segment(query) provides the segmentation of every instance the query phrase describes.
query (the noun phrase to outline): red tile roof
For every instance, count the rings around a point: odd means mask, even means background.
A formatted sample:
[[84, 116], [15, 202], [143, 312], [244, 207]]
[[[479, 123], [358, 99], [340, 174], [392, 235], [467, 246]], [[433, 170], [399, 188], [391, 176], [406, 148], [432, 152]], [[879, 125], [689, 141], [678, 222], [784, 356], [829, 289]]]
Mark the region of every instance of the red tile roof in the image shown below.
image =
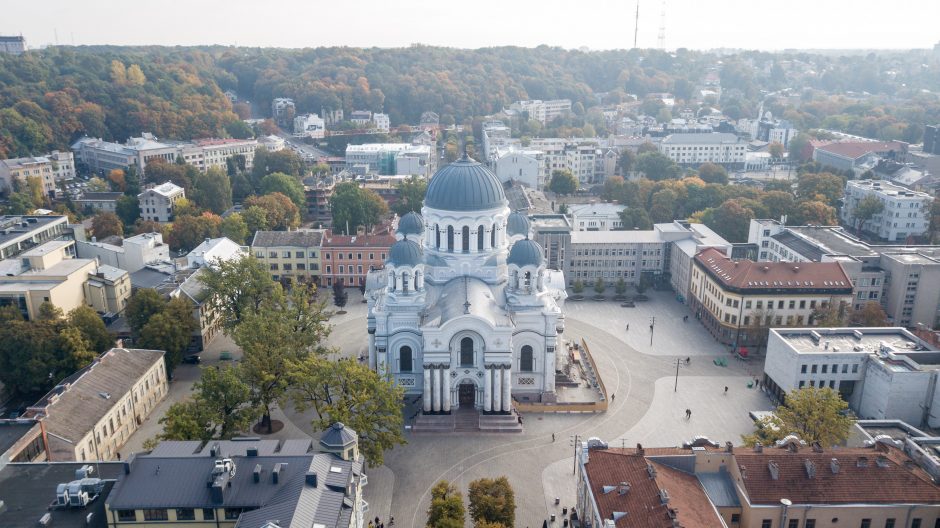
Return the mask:
[[[904, 453], [894, 448], [889, 448], [886, 454], [867, 448], [844, 448], [817, 453], [809, 449], [803, 449], [797, 452], [773, 448], [760, 453], [743, 451], [735, 451], [735, 461], [745, 472], [743, 484], [751, 504], [778, 504], [781, 498], [790, 499], [794, 504], [905, 503], [940, 503], [940, 487], [934, 484], [924, 470], [912, 464]], [[768, 465], [773, 460], [779, 469], [778, 479], [773, 479]], [[815, 478], [808, 478], [806, 460], [815, 464]], [[834, 458], [838, 460], [838, 473], [833, 473], [830, 461]], [[885, 468], [875, 462], [879, 454], [885, 455]], [[857, 461], [861, 456], [867, 459], [866, 467], [859, 467]]]
[[816, 150], [820, 150], [849, 158], [856, 159], [870, 153], [886, 153], [890, 151], [901, 152], [906, 152], [908, 144], [896, 141], [884, 142], [870, 142], [860, 141], [858, 142], [835, 142], [825, 145], [816, 147]]
[[696, 255], [695, 259], [698, 265], [710, 276], [727, 288], [739, 290], [772, 290], [792, 292], [825, 290], [832, 293], [852, 294], [852, 282], [838, 262], [802, 262], [796, 263], [774, 262], [756, 262], [748, 260], [733, 260], [727, 257], [719, 250], [708, 247]]
[[[616, 512], [627, 513], [615, 521], [616, 528], [670, 528], [674, 526], [670, 512], [686, 528], [711, 528], [722, 524], [696, 477], [659, 464], [655, 464], [656, 478], [651, 478], [647, 468], [647, 459], [631, 450], [592, 450], [585, 468], [600, 515], [607, 520]], [[665, 489], [669, 497], [668, 503], [664, 505], [660, 496], [660, 489]], [[629, 483], [629, 489], [625, 494], [620, 494], [620, 483]]]

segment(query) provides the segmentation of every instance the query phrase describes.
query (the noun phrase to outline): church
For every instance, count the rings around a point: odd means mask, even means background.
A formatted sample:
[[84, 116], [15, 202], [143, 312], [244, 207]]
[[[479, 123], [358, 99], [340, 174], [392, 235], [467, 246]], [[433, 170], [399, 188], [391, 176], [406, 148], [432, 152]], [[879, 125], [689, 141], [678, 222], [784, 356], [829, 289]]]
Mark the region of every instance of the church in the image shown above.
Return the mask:
[[369, 351], [369, 366], [390, 377], [411, 396], [421, 395], [424, 415], [449, 414], [454, 410], [474, 409], [486, 415], [511, 413], [514, 400], [530, 402], [555, 402], [555, 352], [563, 346], [565, 283], [562, 271], [546, 269], [543, 248], [530, 237], [528, 217], [511, 211], [502, 185], [493, 172], [466, 155], [441, 169], [429, 181], [421, 216], [413, 212], [401, 217], [384, 269], [370, 271], [367, 284]]

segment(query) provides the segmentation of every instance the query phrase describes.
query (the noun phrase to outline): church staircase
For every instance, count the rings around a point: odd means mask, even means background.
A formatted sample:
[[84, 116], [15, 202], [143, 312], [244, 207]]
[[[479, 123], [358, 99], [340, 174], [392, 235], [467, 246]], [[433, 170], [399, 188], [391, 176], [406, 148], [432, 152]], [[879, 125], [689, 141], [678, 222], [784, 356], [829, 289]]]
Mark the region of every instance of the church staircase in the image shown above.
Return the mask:
[[523, 432], [523, 426], [519, 422], [518, 415], [514, 412], [510, 414], [483, 414], [474, 409], [456, 409], [450, 414], [419, 414], [415, 419], [412, 430], [416, 433], [431, 434], [456, 433], [519, 433]]

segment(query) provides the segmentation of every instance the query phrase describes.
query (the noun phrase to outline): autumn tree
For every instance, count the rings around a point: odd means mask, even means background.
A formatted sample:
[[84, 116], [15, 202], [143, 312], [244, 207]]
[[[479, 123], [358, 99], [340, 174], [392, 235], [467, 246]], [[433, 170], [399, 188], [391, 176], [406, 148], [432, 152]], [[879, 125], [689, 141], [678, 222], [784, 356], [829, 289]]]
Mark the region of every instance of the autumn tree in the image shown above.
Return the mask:
[[849, 322], [851, 326], [868, 327], [883, 327], [888, 326], [888, 318], [886, 313], [878, 302], [870, 301], [863, 305], [861, 309], [854, 309], [849, 312]]
[[124, 192], [126, 188], [126, 183], [125, 174], [122, 169], [112, 169], [108, 174], [108, 180], [111, 184], [111, 188], [115, 190], [120, 192]]
[[192, 198], [199, 206], [209, 210], [216, 214], [221, 214], [232, 206], [232, 193], [231, 182], [227, 174], [219, 168], [211, 167], [204, 173], [199, 172], [193, 176]]
[[876, 196], [872, 194], [861, 199], [851, 211], [851, 215], [853, 219], [855, 228], [857, 232], [861, 231], [863, 225], [877, 215], [883, 212], [884, 208], [884, 203]]
[[768, 151], [771, 156], [773, 160], [778, 160], [782, 159], [785, 151], [784, 145], [779, 142], [775, 141], [768, 144]]
[[178, 216], [174, 221], [166, 241], [174, 251], [189, 252], [200, 244], [207, 238], [217, 238], [220, 234], [222, 218], [212, 213], [208, 212], [198, 216], [186, 215]]
[[799, 202], [796, 213], [796, 221], [800, 224], [825, 225], [836, 225], [837, 221], [835, 208], [820, 201], [810, 200]]
[[111, 191], [110, 184], [105, 180], [99, 177], [92, 177], [88, 182], [86, 188], [87, 192], [107, 192]]
[[839, 445], [847, 439], [854, 420], [845, 414], [848, 405], [835, 390], [828, 388], [805, 387], [789, 391], [786, 395], [784, 404], [777, 407], [772, 416], [764, 418], [758, 423], [755, 433], [741, 436], [745, 445], [752, 446], [757, 442], [767, 445], [793, 433], [809, 444], [818, 443], [825, 448], [833, 447]]
[[344, 182], [337, 185], [330, 199], [334, 231], [346, 234], [355, 233], [358, 228], [376, 224], [389, 213], [388, 205], [374, 191], [362, 188], [355, 182]]
[[548, 186], [551, 191], [557, 194], [568, 195], [573, 193], [579, 188], [579, 180], [567, 169], [557, 169], [552, 172], [550, 181]]
[[495, 479], [484, 478], [472, 481], [468, 488], [469, 510], [471, 519], [476, 523], [484, 522], [497, 523], [507, 528], [512, 528], [514, 524], [516, 507], [514, 497], [514, 491], [504, 475]]
[[629, 207], [618, 213], [621, 220], [623, 230], [647, 230], [652, 229], [653, 225], [648, 214], [644, 209], [637, 207]]
[[[297, 206], [286, 195], [277, 192], [260, 196], [252, 196], [246, 199], [243, 205], [249, 210], [256, 206], [264, 213], [265, 217], [264, 225], [269, 229], [278, 230], [284, 230], [300, 226], [300, 212]], [[252, 218], [246, 214], [246, 221]]]
[[198, 330], [198, 324], [193, 316], [193, 305], [182, 298], [174, 298], [168, 302], [160, 312], [152, 316], [140, 331], [139, 347], [147, 349], [162, 350], [166, 352], [165, 359], [167, 371], [172, 372], [181, 361], [185, 352], [191, 343], [193, 333]]
[[698, 167], [698, 177], [703, 181], [707, 183], [727, 184], [729, 180], [727, 170], [721, 165], [710, 163], [704, 163]]
[[279, 295], [280, 285], [272, 280], [264, 264], [253, 256], [247, 256], [239, 259], [223, 261], [215, 266], [203, 268], [200, 280], [206, 288], [207, 301], [209, 308], [219, 314], [222, 325], [226, 330], [231, 331], [242, 322], [242, 319], [246, 313], [258, 310], [262, 302], [272, 296]]
[[461, 493], [455, 486], [447, 481], [443, 480], [436, 483], [431, 491], [431, 503], [427, 513], [428, 517], [426, 525], [427, 528], [463, 528], [465, 521], [465, 511]]
[[808, 172], [798, 176], [798, 195], [801, 200], [810, 200], [821, 201], [829, 205], [835, 205], [842, 196], [844, 187], [844, 182], [841, 177], [827, 172], [813, 173]]
[[221, 236], [226, 237], [240, 245], [245, 245], [250, 234], [248, 226], [243, 216], [239, 213], [233, 213], [228, 216], [223, 218], [220, 228]]
[[276, 192], [280, 193], [286, 196], [300, 209], [304, 208], [306, 204], [306, 199], [303, 185], [298, 178], [284, 173], [276, 172], [267, 175], [262, 178], [260, 184], [260, 193], [264, 195]]
[[115, 236], [122, 237], [124, 232], [121, 220], [116, 214], [109, 212], [101, 212], [94, 217], [92, 221], [92, 232], [96, 238], [101, 239], [111, 236]]
[[825, 302], [818, 305], [813, 311], [810, 318], [810, 323], [816, 326], [832, 328], [845, 326], [848, 314], [844, 303], [835, 304], [831, 302]]

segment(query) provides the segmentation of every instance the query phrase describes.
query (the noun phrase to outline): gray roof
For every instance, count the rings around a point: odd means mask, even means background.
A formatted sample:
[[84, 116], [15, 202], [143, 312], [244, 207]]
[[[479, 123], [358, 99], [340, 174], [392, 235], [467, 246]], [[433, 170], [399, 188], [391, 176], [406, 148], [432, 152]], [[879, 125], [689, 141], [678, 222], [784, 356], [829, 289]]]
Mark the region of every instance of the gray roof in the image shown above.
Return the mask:
[[662, 140], [662, 144], [701, 144], [706, 145], [710, 144], [735, 143], [742, 141], [736, 135], [729, 133], [719, 133], [692, 133], [672, 134], [666, 137]]
[[389, 250], [389, 257], [386, 262], [391, 265], [397, 265], [416, 266], [422, 262], [422, 249], [414, 240], [403, 239], [392, 244]]
[[67, 223], [67, 218], [61, 215], [37, 216], [15, 215], [4, 215], [0, 217], [0, 247], [11, 241], [25, 236], [41, 229], [45, 229], [51, 224], [55, 222]]
[[798, 254], [814, 262], [820, 262], [824, 254], [825, 254], [821, 247], [812, 243], [788, 230], [785, 230], [770, 237], [774, 239], [779, 243], [789, 248]]
[[282, 441], [255, 437], [239, 437], [229, 440], [217, 440], [208, 442], [204, 445], [199, 441], [182, 441], [162, 442], [150, 452], [150, 456], [161, 457], [208, 457], [214, 449], [226, 456], [247, 456], [248, 449], [256, 449], [258, 456], [301, 456], [311, 453], [313, 446], [312, 439], [290, 439]]
[[528, 236], [531, 225], [527, 216], [517, 212], [514, 212], [509, 215], [507, 222], [507, 234], [511, 236], [514, 235], [521, 235]]
[[[107, 528], [107, 519], [104, 509], [105, 500], [100, 497], [84, 508], [50, 509], [49, 504], [54, 500], [57, 485], [75, 480], [75, 471], [87, 463], [21, 463], [9, 464], [0, 469], [0, 498], [4, 503], [5, 508], [0, 508], [0, 527], [27, 527], [38, 526], [38, 520], [48, 512], [52, 518], [51, 526], [58, 528]], [[115, 479], [124, 471], [121, 462], [101, 462], [91, 464], [93, 471], [90, 478]], [[112, 488], [113, 483], [107, 482], [101, 495], [106, 497]], [[92, 513], [91, 523], [86, 524], [85, 518]]]
[[414, 212], [409, 212], [400, 219], [398, 226], [397, 233], [404, 235], [413, 234], [420, 234], [424, 232], [424, 222], [422, 217], [418, 214]]
[[726, 507], [740, 507], [740, 502], [730, 475], [725, 469], [720, 471], [711, 473], [697, 473], [696, 475], [709, 498], [714, 505], [719, 508]]
[[342, 422], [337, 422], [323, 433], [320, 440], [320, 444], [327, 448], [335, 448], [346, 447], [357, 441], [358, 436], [355, 431], [345, 426]]
[[251, 244], [251, 248], [260, 247], [303, 247], [308, 248], [321, 246], [324, 230], [303, 229], [293, 231], [257, 231]]
[[526, 239], [516, 241], [512, 246], [507, 260], [507, 264], [514, 264], [518, 266], [541, 266], [544, 258], [543, 248], [534, 240]]
[[451, 320], [467, 314], [477, 316], [487, 321], [492, 325], [501, 327], [511, 325], [511, 320], [505, 308], [504, 284], [490, 285], [479, 279], [467, 277], [457, 277], [449, 281], [442, 286], [425, 283], [428, 294], [428, 310], [423, 322], [426, 325], [439, 327]]
[[429, 208], [452, 211], [473, 211], [493, 209], [506, 205], [507, 199], [501, 183], [494, 173], [478, 162], [466, 156], [438, 170], [431, 179], [428, 186], [424, 203]]
[[170, 275], [150, 268], [144, 268], [137, 271], [130, 273], [131, 284], [133, 289], [147, 288], [151, 289], [155, 288], [164, 282]]
[[78, 201], [115, 201], [125, 195], [120, 192], [85, 192]]
[[37, 420], [0, 420], [0, 457], [10, 449], [18, 441], [35, 427], [39, 425]]

